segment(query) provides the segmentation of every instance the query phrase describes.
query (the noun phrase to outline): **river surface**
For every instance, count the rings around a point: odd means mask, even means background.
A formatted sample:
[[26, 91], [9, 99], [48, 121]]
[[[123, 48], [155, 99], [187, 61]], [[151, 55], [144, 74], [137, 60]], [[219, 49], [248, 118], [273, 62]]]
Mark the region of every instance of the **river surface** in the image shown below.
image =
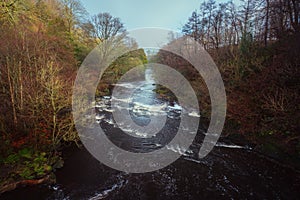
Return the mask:
[[[197, 133], [194, 141], [188, 150], [178, 145], [168, 145], [177, 132], [180, 120], [183, 115], [199, 118], [198, 111], [182, 107], [175, 102], [168, 102], [157, 98], [154, 90], [156, 86], [151, 77], [151, 69], [147, 69], [145, 79], [130, 99], [117, 99], [121, 102], [129, 102], [129, 107], [119, 109], [128, 109], [133, 121], [140, 125], [147, 125], [150, 121], [150, 116], [165, 115], [167, 119], [165, 125], [156, 137], [147, 137], [147, 132], [141, 132], [124, 123], [121, 128], [132, 135], [124, 134], [114, 120], [112, 115], [111, 96], [97, 98], [95, 108], [97, 112], [96, 119], [108, 137], [115, 145], [132, 152], [149, 152], [160, 148], [166, 145], [168, 149], [181, 155], [179, 159], [170, 165], [157, 171], [139, 174], [133, 174], [117, 171], [102, 164], [97, 160], [84, 148], [71, 147], [66, 149], [63, 153], [65, 164], [63, 168], [56, 171], [57, 183], [53, 185], [42, 185], [20, 188], [2, 195], [0, 199], [10, 199], [14, 200], [23, 199], [37, 200], [44, 199], [88, 199], [92, 200], [101, 199], [161, 199], [165, 200], [170, 199], [174, 200], [191, 199], [300, 199], [300, 174], [275, 162], [270, 159], [255, 152], [248, 145], [236, 145], [221, 137], [212, 152], [203, 159], [198, 159], [198, 153], [205, 134], [205, 129], [200, 125]], [[118, 86], [126, 88], [135, 87], [134, 83], [127, 83]]]

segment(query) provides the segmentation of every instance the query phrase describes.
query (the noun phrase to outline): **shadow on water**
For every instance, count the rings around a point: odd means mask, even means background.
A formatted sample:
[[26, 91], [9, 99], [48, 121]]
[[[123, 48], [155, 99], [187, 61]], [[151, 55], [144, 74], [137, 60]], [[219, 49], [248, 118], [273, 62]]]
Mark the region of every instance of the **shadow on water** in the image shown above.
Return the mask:
[[[189, 149], [183, 149], [179, 146], [167, 146], [170, 151], [176, 152], [182, 155], [177, 161], [167, 167], [157, 171], [143, 174], [130, 174], [114, 170], [100, 163], [85, 148], [69, 147], [64, 152], [65, 166], [56, 172], [58, 182], [54, 185], [43, 185], [20, 188], [2, 195], [0, 199], [33, 199], [89, 199], [93, 200], [100, 199], [174, 199], [213, 199], [217, 198], [226, 199], [297, 199], [300, 195], [300, 174], [290, 169], [277, 164], [269, 159], [254, 152], [248, 147], [240, 146], [220, 140], [210, 154], [203, 159], [198, 159], [197, 155], [205, 134], [200, 128], [196, 137]], [[134, 137], [124, 134], [115, 124], [110, 103], [110, 97], [105, 97], [98, 100], [96, 106], [98, 123], [105, 131], [109, 139], [116, 145], [124, 149], [134, 152], [149, 152], [167, 145], [177, 132], [180, 116], [184, 114], [195, 113], [194, 111], [188, 111], [178, 105], [156, 99], [153, 93], [153, 83], [146, 81], [144, 85], [136, 95], [129, 108], [132, 119], [138, 123], [148, 123], [150, 115], [167, 114], [167, 121], [163, 129], [154, 137], [145, 139]], [[129, 125], [126, 130], [138, 135]], [[192, 117], [200, 117], [193, 114]]]
[[[83, 148], [71, 147], [65, 151], [65, 167], [57, 171], [57, 184], [50, 186], [44, 185], [22, 188], [4, 194], [1, 199], [40, 199], [147, 199], [183, 199], [222, 198], [279, 199], [298, 199], [300, 192], [300, 178], [298, 174], [290, 169], [278, 165], [260, 156], [248, 149], [227, 145], [221, 145], [213, 150], [207, 157], [201, 160], [196, 159], [194, 155], [185, 155], [169, 166], [165, 168], [154, 172], [142, 174], [128, 174], [114, 170], [103, 165], [95, 159]], [[197, 148], [197, 145], [193, 145], [190, 149]]]

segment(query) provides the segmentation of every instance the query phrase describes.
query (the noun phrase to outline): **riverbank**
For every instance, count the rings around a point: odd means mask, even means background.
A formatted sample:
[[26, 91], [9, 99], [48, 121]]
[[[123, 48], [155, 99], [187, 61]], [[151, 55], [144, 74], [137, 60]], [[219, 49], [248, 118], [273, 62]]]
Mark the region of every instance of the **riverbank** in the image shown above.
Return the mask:
[[28, 147], [26, 147], [14, 152], [13, 151], [5, 158], [1, 159], [0, 168], [1, 168], [0, 175], [0, 194], [6, 192], [13, 190], [19, 187], [36, 185], [41, 184], [52, 184], [56, 182], [55, 177], [55, 171], [63, 166], [63, 160], [59, 154], [59, 153], [54, 154], [50, 152], [46, 153], [32, 150]]
[[[56, 172], [57, 179], [57, 184], [43, 185], [45, 184], [28, 187], [22, 187], [10, 192], [4, 193], [0, 197], [6, 200], [22, 200], [25, 194], [30, 200], [50, 199], [99, 199], [103, 198], [114, 199], [130, 199], [134, 198], [153, 199], [196, 199], [200, 196], [207, 198], [270, 198], [297, 199], [299, 195], [299, 190], [300, 174], [288, 168], [282, 166], [264, 157], [243, 146], [229, 144], [222, 140], [205, 159], [199, 160], [192, 155], [184, 155], [178, 160], [169, 166], [163, 169], [154, 172], [142, 174], [128, 174], [114, 170], [103, 165], [94, 158], [83, 148], [79, 148], [75, 146], [68, 147], [63, 153], [63, 157], [65, 161], [65, 166]], [[194, 150], [198, 148], [195, 142], [190, 149]]]
[[[61, 155], [64, 161], [64, 167], [56, 170], [56, 183], [33, 185], [29, 187], [23, 187], [23, 185], [15, 190], [2, 194], [1, 198], [9, 200], [11, 199], [16, 200], [21, 199], [25, 196], [33, 200], [38, 199], [97, 199], [106, 197], [112, 199], [130, 199], [139, 196], [140, 198], [165, 199], [171, 197], [175, 199], [190, 198], [194, 199], [200, 195], [207, 197], [266, 198], [274, 197], [281, 198], [297, 199], [300, 176], [299, 172], [281, 162], [277, 162], [275, 159], [260, 153], [256, 145], [245, 138], [241, 134], [222, 136], [213, 150], [208, 156], [203, 159], [198, 159], [197, 154], [204, 136], [205, 130], [209, 122], [208, 118], [202, 117], [200, 127], [196, 138], [188, 151], [186, 151], [179, 146], [169, 147], [170, 151], [174, 151], [181, 154], [181, 158], [166, 168], [154, 172], [143, 174], [128, 174], [114, 170], [101, 164], [99, 161], [92, 157], [84, 147], [79, 148], [75, 145], [63, 149]], [[112, 130], [109, 134], [110, 139], [123, 147], [138, 149], [144, 151], [150, 148], [157, 147], [156, 140], [145, 141], [137, 145], [136, 141], [127, 140], [126, 137], [120, 137], [119, 132], [109, 120], [111, 115], [106, 106], [109, 106], [108, 99], [104, 99], [106, 104], [99, 103], [102, 107], [97, 108], [103, 110], [104, 117], [100, 123], [102, 128]], [[168, 136], [172, 136], [175, 120], [173, 125], [169, 124], [164, 135]], [[189, 179], [195, 180], [191, 183]]]
[[[84, 154], [80, 153], [80, 155], [88, 154], [83, 146], [71, 145], [73, 146], [65, 147], [62, 151], [62, 157], [61, 161], [64, 160], [66, 161], [66, 167], [61, 164], [60, 169], [56, 169], [55, 172], [52, 172], [42, 177], [33, 179], [14, 180], [11, 178], [6, 178], [7, 181], [1, 183], [0, 194], [8, 192], [19, 188], [30, 187], [37, 187], [33, 185], [56, 185], [58, 184], [56, 176], [59, 175], [61, 180], [64, 175], [63, 176], [63, 172], [70, 171], [74, 171], [74, 176], [76, 176], [76, 169], [78, 168], [78, 164], [83, 167], [84, 163], [85, 162], [75, 164], [73, 158], [76, 157], [77, 152], [85, 152]], [[279, 149], [273, 148], [267, 146], [261, 145], [256, 144], [248, 140], [242, 136], [238, 134], [232, 134], [223, 137], [222, 136], [220, 140], [221, 144], [227, 144], [227, 146], [234, 145], [238, 147], [243, 147], [249, 149], [252, 153], [256, 154], [264, 159], [269, 160], [269, 162], [295, 172], [296, 173], [300, 173], [300, 167], [299, 160], [291, 155], [287, 154]], [[2, 167], [1, 173], [11, 174], [16, 172], [16, 169], [11, 168], [6, 170]], [[208, 119], [201, 118], [202, 124], [208, 124]], [[206, 125], [200, 125], [200, 130], [205, 130]], [[95, 162], [95, 166], [101, 163]], [[218, 145], [214, 148], [219, 149]], [[71, 164], [69, 162], [71, 158]]]
[[[247, 50], [248, 54], [243, 54], [242, 46], [233, 46], [214, 49], [209, 49], [208, 51], [218, 67], [224, 82], [227, 98], [227, 112], [225, 125], [222, 135], [234, 138], [243, 138], [256, 146], [256, 150], [269, 156], [290, 164], [299, 169], [300, 155], [300, 109], [299, 105], [300, 99], [300, 81], [299, 50], [300, 34], [296, 33], [293, 35], [287, 35], [274, 43], [270, 43], [267, 47], [261, 45], [257, 43], [248, 44]], [[202, 78], [199, 74], [191, 65], [181, 58], [168, 52], [161, 50], [152, 60], [172, 67], [184, 75], [186, 79], [190, 82], [198, 98], [202, 117], [209, 119], [211, 110], [210, 97], [206, 86]], [[163, 88], [158, 88], [157, 91], [162, 98], [169, 98], [169, 92]]]

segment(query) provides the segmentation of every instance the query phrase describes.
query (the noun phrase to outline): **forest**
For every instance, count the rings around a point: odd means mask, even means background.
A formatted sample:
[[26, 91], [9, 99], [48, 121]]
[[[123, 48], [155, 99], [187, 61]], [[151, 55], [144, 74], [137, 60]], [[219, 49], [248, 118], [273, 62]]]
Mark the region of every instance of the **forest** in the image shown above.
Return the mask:
[[[90, 17], [80, 1], [76, 0], [47, 0], [43, 1], [27, 0], [5, 0], [0, 2], [0, 59], [1, 67], [0, 72], [1, 98], [0, 131], [1, 135], [0, 148], [0, 161], [1, 165], [0, 180], [0, 191], [16, 187], [14, 183], [11, 187], [9, 183], [29, 179], [36, 179], [41, 178], [64, 165], [59, 153], [63, 147], [71, 143], [79, 143], [79, 138], [76, 132], [71, 111], [71, 101], [73, 85], [79, 66], [90, 51], [105, 39], [119, 35], [125, 40], [127, 36], [126, 30], [119, 18], [114, 17], [107, 13], [100, 13]], [[107, 82], [112, 83], [132, 66], [143, 64], [146, 60], [144, 50], [139, 50], [125, 55], [109, 67], [108, 73], [113, 73], [115, 77], [104, 78], [99, 86], [99, 95], [107, 94], [108, 89]], [[128, 48], [138, 44], [128, 39], [124, 46]], [[127, 65], [120, 61], [125, 58], [132, 60]]]
[[[298, 160], [300, 151], [299, 134], [299, 53], [300, 43], [299, 21], [300, 17], [299, 10], [299, 1], [289, 0], [285, 1], [259, 0], [243, 0], [239, 6], [230, 1], [226, 3], [218, 3], [212, 0], [202, 2], [199, 8], [195, 10], [182, 28], [182, 33], [200, 43], [210, 54], [220, 70], [225, 85], [227, 96], [227, 114], [223, 134], [238, 142], [242, 139], [254, 144], [257, 150], [271, 156], [299, 166]], [[195, 69], [183, 59], [171, 53], [161, 50], [153, 59], [157, 62], [171, 66], [182, 73], [192, 85], [198, 97], [204, 123], [208, 126], [210, 119], [210, 98], [206, 85]], [[169, 96], [168, 90], [157, 88], [162, 97]], [[170, 35], [173, 40], [178, 36]]]
[[[122, 38], [124, 48], [138, 48], [138, 43], [128, 37], [126, 28], [120, 19], [108, 13], [100, 13], [91, 17], [79, 0], [1, 0], [0, 5], [0, 93], [1, 99], [0, 112], [0, 193], [14, 189], [21, 185], [31, 185], [41, 183], [55, 183], [55, 172], [64, 165], [62, 153], [65, 148], [71, 145], [82, 146], [76, 131], [72, 115], [72, 90], [78, 69], [90, 51], [107, 39], [117, 36]], [[232, 1], [221, 3], [214, 0], [206, 0], [199, 4], [183, 26], [179, 35], [170, 35], [170, 42], [182, 36], [188, 36], [199, 42], [215, 61], [223, 78], [227, 95], [227, 116], [222, 136], [238, 144], [249, 144], [258, 152], [299, 170], [300, 166], [300, 60], [300, 0], [243, 0], [238, 4]], [[106, 71], [97, 89], [97, 96], [111, 95], [112, 85], [131, 68], [151, 62], [155, 62], [168, 65], [182, 73], [191, 84], [198, 97], [201, 110], [201, 120], [206, 127], [210, 120], [210, 98], [206, 86], [198, 72], [186, 60], [162, 50], [148, 60], [143, 49], [138, 49], [120, 57]], [[158, 87], [156, 91], [162, 99], [168, 99], [168, 90]]]
[[[236, 137], [243, 137], [255, 143], [260, 151], [277, 156], [289, 159], [284, 153], [292, 155], [293, 159], [299, 157], [299, 127], [299, 66], [300, 34], [299, 15], [300, 2], [295, 0], [243, 0], [239, 6], [230, 1], [226, 3], [218, 3], [213, 0], [209, 0], [202, 3], [198, 9], [194, 11], [182, 29], [182, 33], [193, 38], [204, 46], [217, 64], [223, 78], [227, 95], [227, 116], [224, 133]], [[162, 52], [157, 56], [162, 63], [166, 63], [176, 68], [186, 74], [200, 95], [200, 106], [206, 112], [210, 110], [208, 93], [205, 85], [196, 83], [203, 82], [191, 68], [187, 73], [184, 61], [168, 59], [167, 52]]]

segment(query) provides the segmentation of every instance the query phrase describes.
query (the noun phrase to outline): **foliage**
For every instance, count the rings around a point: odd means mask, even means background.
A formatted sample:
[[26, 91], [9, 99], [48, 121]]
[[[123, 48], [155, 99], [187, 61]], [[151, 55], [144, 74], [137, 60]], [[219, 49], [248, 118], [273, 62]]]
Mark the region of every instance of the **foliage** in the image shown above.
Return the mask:
[[240, 48], [239, 50], [242, 57], [248, 58], [251, 53], [252, 48], [253, 44], [253, 37], [251, 33], [244, 33], [241, 38]]
[[[101, 13], [89, 19], [86, 11], [80, 0], [56, 0], [44, 1], [22, 0], [5, 0], [0, 2], [0, 94], [1, 100], [0, 111], [0, 164], [1, 168], [0, 179], [24, 179], [39, 178], [64, 165], [58, 153], [65, 143], [73, 142], [77, 143], [78, 139], [71, 111], [71, 101], [72, 89], [77, 69], [91, 50], [101, 42], [111, 37], [117, 36], [121, 38], [120, 44], [129, 49], [137, 48], [137, 44], [134, 40], [127, 37], [125, 29], [120, 19], [107, 13]], [[136, 50], [125, 55], [115, 61], [108, 70], [106, 74], [115, 74], [111, 77], [106, 75], [104, 87], [100, 88], [99, 93], [109, 93], [108, 84], [116, 81], [131, 68], [146, 63], [147, 59], [143, 50]]]
[[[5, 0], [0, 3], [0, 94], [2, 102], [0, 106], [0, 158], [1, 172], [3, 166], [3, 173], [0, 173], [1, 178], [25, 179], [38, 178], [52, 171], [52, 166], [62, 166], [56, 162], [60, 159], [55, 153], [65, 141], [77, 141], [78, 137], [74, 127], [71, 111], [71, 93], [77, 67], [92, 46], [92, 40], [84, 35], [80, 28], [81, 20], [77, 17], [78, 12], [74, 12], [69, 17], [62, 15], [69, 5], [62, 6], [59, 0], [47, 1], [17, 0], [13, 1]], [[76, 2], [76, 0], [70, 0], [69, 2]]]
[[51, 172], [54, 168], [58, 166], [57, 163], [59, 163], [61, 158], [57, 156], [50, 156], [48, 155], [44, 152], [35, 151], [31, 148], [26, 147], [21, 149], [17, 152], [11, 154], [1, 161], [0, 165], [2, 166], [4, 165], [9, 166], [15, 170], [9, 175], [13, 177], [18, 176], [17, 179], [34, 179], [42, 177], [47, 174]]
[[[161, 50], [157, 53], [156, 58], [156, 62], [162, 64], [169, 66], [175, 69], [179, 72], [188, 80], [192, 87], [195, 92], [195, 93], [199, 100], [199, 104], [201, 113], [201, 116], [208, 115], [209, 115], [210, 111], [210, 98], [208, 93], [208, 89], [203, 79], [195, 68], [188, 62], [184, 59], [179, 56], [169, 52], [167, 51]], [[167, 96], [174, 97], [174, 95], [168, 90], [164, 87], [158, 87], [156, 91], [157, 92], [163, 97]], [[171, 98], [172, 101], [176, 100], [175, 98]], [[187, 94], [185, 98], [189, 98], [189, 94], [188, 96]], [[191, 105], [189, 106], [193, 106], [195, 105]]]
[[[52, 169], [51, 166], [50, 166], [46, 164], [47, 162], [46, 153], [45, 154], [44, 152], [33, 155], [28, 154], [30, 155], [29, 159], [32, 156], [34, 156], [34, 159], [32, 160], [28, 159], [28, 158], [23, 162], [26, 167], [20, 171], [19, 175], [23, 178], [27, 179], [31, 179], [36, 177], [40, 177], [44, 175]], [[25, 156], [24, 158], [26, 158]]]
[[147, 58], [145, 53], [143, 49], [139, 49], [137, 50], [131, 51], [123, 55], [115, 60], [107, 69], [104, 73], [98, 86], [98, 88], [96, 92], [97, 96], [103, 96], [111, 94], [110, 87], [113, 84], [117, 83], [118, 80], [127, 72], [131, 69], [135, 67], [139, 67], [141, 69], [136, 71], [138, 73], [143, 73], [144, 71], [144, 67], [143, 65], [147, 63]]
[[[210, 54], [219, 68], [225, 85], [227, 96], [227, 117], [224, 134], [238, 133], [257, 143], [263, 143], [269, 140], [284, 148], [286, 152], [297, 154], [299, 150], [300, 137], [299, 132], [299, 47], [300, 31], [299, 19], [300, 15], [299, 6], [294, 0], [279, 1], [267, 0], [243, 0], [238, 8], [232, 1], [217, 5], [215, 1], [211, 0], [201, 3], [200, 8], [194, 11], [182, 29], [182, 33], [193, 38], [201, 44]], [[160, 50], [155, 57], [156, 61], [174, 68], [187, 78], [198, 95], [201, 111], [209, 115], [210, 105], [208, 92], [192, 66], [171, 54]], [[164, 95], [166, 91], [158, 87], [158, 92]]]
[[[137, 49], [137, 43], [128, 37], [123, 24], [120, 19], [107, 13], [100, 13], [88, 19], [86, 11], [79, 0], [58, 0], [44, 1], [22, 0], [1, 0], [0, 5], [0, 93], [1, 100], [0, 109], [0, 165], [13, 168], [10, 175], [25, 179], [41, 177], [63, 164], [57, 152], [65, 142], [78, 140], [71, 113], [71, 92], [77, 69], [91, 49], [109, 38], [119, 36], [125, 49]], [[228, 99], [228, 114], [225, 128], [227, 133], [235, 132], [245, 135], [259, 143], [264, 138], [271, 138], [290, 150], [300, 152], [299, 119], [299, 65], [300, 19], [299, 4], [294, 0], [277, 1], [273, 0], [243, 0], [239, 8], [232, 1], [218, 4], [213, 0], [202, 2], [198, 10], [194, 11], [183, 28], [183, 34], [193, 37], [207, 49], [217, 64], [224, 79]], [[189, 80], [199, 99], [202, 116], [209, 117], [210, 109], [210, 100], [206, 85], [195, 69], [183, 59], [161, 49], [154, 58], [156, 62], [168, 65], [179, 71]], [[116, 59], [105, 72], [98, 87], [97, 95], [107, 95], [111, 93], [111, 84], [115, 83], [129, 70], [139, 65], [142, 71], [147, 59], [143, 48], [130, 52]], [[165, 96], [168, 92], [163, 88], [158, 88], [157, 92]]]

